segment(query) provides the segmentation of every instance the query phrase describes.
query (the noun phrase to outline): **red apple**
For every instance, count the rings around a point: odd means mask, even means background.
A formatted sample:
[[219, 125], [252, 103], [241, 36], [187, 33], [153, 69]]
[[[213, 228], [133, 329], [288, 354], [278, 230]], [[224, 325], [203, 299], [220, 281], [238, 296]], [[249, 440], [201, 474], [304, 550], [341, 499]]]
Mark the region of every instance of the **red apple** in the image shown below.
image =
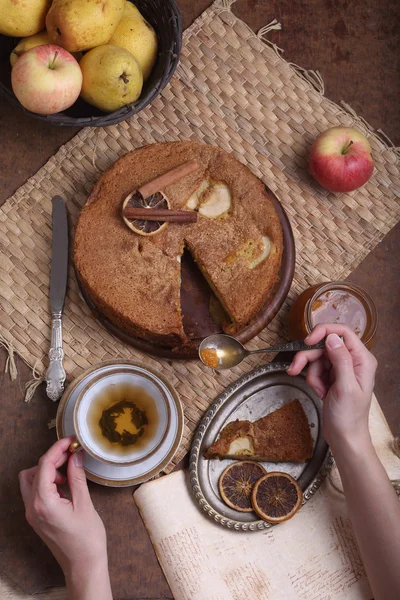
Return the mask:
[[310, 173], [321, 186], [333, 192], [350, 192], [360, 187], [366, 183], [373, 173], [374, 165], [372, 158], [370, 145], [366, 137], [354, 128], [334, 127], [322, 133], [316, 138], [310, 150], [309, 165]]
[[17, 61], [13, 67], [11, 77], [13, 90], [20, 103], [27, 109], [38, 114], [53, 114], [64, 110], [71, 106], [77, 99], [80, 93], [82, 85], [82, 73], [78, 63], [68, 51], [58, 46], [48, 44], [32, 48], [23, 54]]

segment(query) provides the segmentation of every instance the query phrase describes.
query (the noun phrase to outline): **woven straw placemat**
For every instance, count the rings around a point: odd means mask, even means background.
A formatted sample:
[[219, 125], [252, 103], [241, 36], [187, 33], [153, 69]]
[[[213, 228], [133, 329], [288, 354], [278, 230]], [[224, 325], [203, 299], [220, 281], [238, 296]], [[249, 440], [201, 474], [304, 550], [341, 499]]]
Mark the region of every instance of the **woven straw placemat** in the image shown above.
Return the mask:
[[[248, 347], [255, 348], [274, 344], [284, 339], [287, 310], [290, 300], [309, 285], [319, 281], [344, 279], [400, 219], [398, 150], [391, 148], [361, 119], [323, 97], [323, 83], [317, 73], [303, 72], [283, 59], [276, 48], [263, 41], [263, 37], [276, 23], [262, 30], [257, 36], [229, 10], [232, 0], [219, 0], [185, 32], [181, 63], [173, 80], [153, 104], [128, 121], [103, 129], [85, 129], [59, 150], [54, 157], [7, 201], [0, 212], [0, 334], [28, 364], [44, 373], [50, 338], [50, 317], [48, 296], [51, 247], [51, 198], [56, 194], [64, 196], [73, 225], [90, 190], [100, 173], [126, 152], [148, 143], [188, 139], [220, 146], [248, 165], [278, 196], [291, 220], [297, 248], [296, 274], [288, 301], [275, 319]], [[152, 358], [114, 338], [92, 316], [80, 295], [71, 265], [64, 321], [65, 367], [70, 380], [87, 367], [105, 359], [126, 357], [143, 361], [164, 373], [179, 392], [185, 409], [186, 425], [183, 442], [174, 462], [179, 461], [189, 448], [191, 436], [202, 415], [218, 393], [239, 376], [265, 361], [265, 357], [249, 359], [231, 371], [214, 374], [197, 361], [180, 362]], [[352, 193], [336, 195], [321, 189], [307, 172], [307, 154], [317, 133], [335, 125], [355, 126], [369, 137], [376, 166], [374, 174], [366, 186]]]

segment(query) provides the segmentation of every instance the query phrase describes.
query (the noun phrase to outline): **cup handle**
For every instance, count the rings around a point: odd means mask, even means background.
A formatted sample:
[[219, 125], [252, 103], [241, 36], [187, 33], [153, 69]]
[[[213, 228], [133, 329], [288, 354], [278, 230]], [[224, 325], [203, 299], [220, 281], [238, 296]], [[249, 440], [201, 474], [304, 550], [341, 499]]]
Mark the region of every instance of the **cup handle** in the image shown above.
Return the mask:
[[75, 454], [77, 452], [82, 450], [83, 448], [79, 441], [77, 440], [73, 442], [72, 442], [69, 447], [69, 450], [71, 454]]

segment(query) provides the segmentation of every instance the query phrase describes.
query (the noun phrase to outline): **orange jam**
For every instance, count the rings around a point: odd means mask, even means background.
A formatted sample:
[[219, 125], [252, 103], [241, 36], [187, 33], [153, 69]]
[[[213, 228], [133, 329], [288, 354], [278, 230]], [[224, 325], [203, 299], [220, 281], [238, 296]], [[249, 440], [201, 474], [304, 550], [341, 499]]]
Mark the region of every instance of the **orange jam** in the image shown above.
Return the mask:
[[377, 314], [375, 305], [369, 295], [361, 287], [345, 282], [331, 282], [333, 283], [317, 284], [307, 289], [296, 299], [289, 314], [288, 330], [290, 339], [295, 340], [304, 339], [318, 323], [346, 324], [357, 334], [367, 347], [371, 348], [377, 327]]
[[200, 354], [201, 358], [204, 363], [205, 364], [209, 367], [214, 369], [218, 368], [219, 362], [218, 356], [216, 350], [212, 348], [206, 348], [202, 350], [201, 349]]

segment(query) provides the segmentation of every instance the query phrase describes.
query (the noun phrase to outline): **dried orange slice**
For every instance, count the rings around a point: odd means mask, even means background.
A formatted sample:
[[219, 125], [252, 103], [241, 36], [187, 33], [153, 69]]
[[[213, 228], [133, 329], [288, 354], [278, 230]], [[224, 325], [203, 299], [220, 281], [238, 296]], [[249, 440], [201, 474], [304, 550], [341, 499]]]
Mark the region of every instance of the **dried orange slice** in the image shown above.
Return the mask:
[[252, 512], [251, 495], [252, 491], [255, 484], [262, 476], [266, 474], [266, 470], [259, 463], [251, 461], [240, 461], [231, 464], [224, 470], [219, 479], [219, 489], [222, 499], [229, 507], [242, 512]]
[[147, 198], [143, 198], [139, 192], [133, 192], [126, 197], [123, 203], [122, 210], [123, 218], [126, 225], [137, 234], [144, 236], [151, 236], [157, 234], [167, 226], [167, 222], [152, 221], [141, 219], [131, 220], [126, 218], [123, 213], [126, 207], [137, 208], [170, 209], [168, 198], [161, 192], [157, 192]]
[[299, 509], [301, 505], [303, 497], [302, 491], [296, 480], [287, 473], [277, 472], [270, 472], [259, 479], [254, 486], [251, 499], [253, 510], [264, 520], [271, 523], [278, 523], [290, 519]]

